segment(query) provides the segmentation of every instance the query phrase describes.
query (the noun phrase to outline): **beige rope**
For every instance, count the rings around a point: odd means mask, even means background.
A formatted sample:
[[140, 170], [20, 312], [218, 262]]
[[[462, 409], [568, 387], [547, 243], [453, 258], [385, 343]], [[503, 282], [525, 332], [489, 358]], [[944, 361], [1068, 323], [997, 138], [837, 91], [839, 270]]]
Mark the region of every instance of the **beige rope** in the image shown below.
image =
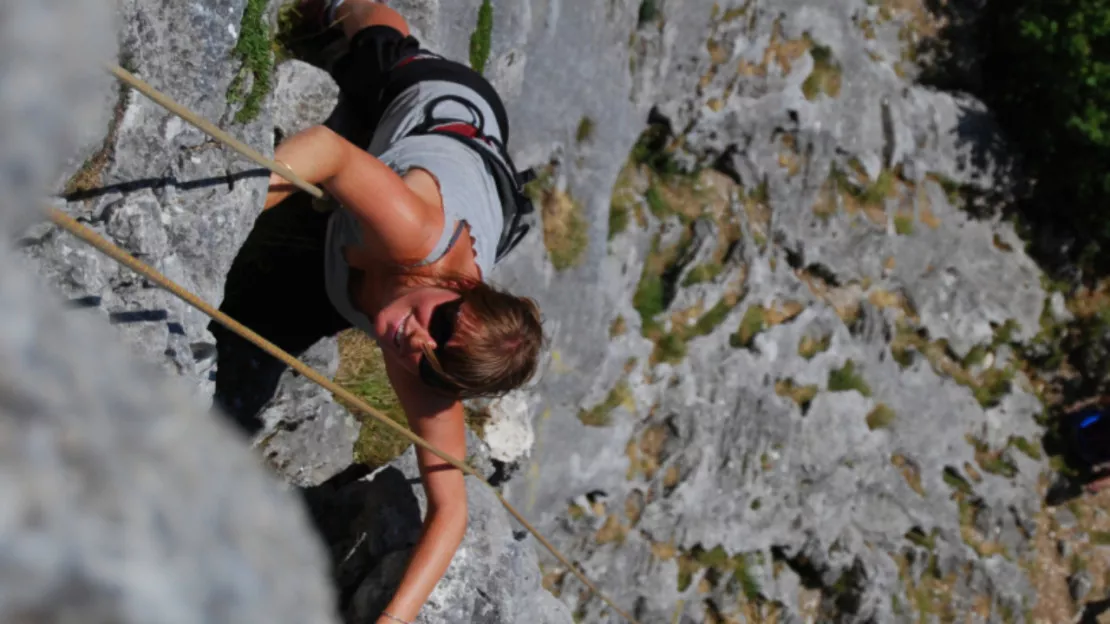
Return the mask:
[[620, 608], [602, 592], [535, 528], [486, 480], [469, 465], [447, 454], [374, 408], [358, 397], [224, 313], [206, 303], [198, 297], [58, 209], [50, 207], [48, 211], [49, 218], [60, 227], [179, 298], [287, 365], [341, 399], [374, 418], [420, 447], [427, 450], [456, 468], [473, 477], [490, 489], [505, 508], [515, 518], [569, 570], [621, 616], [633, 624], [638, 624], [636, 620]]
[[325, 195], [321, 189], [297, 176], [292, 169], [283, 163], [267, 158], [246, 144], [233, 137], [205, 119], [197, 115], [121, 67], [114, 64], [108, 64], [106, 69], [120, 80], [134, 88], [168, 110], [204, 132], [214, 139], [230, 147], [254, 162], [281, 176], [317, 199], [322, 199]]

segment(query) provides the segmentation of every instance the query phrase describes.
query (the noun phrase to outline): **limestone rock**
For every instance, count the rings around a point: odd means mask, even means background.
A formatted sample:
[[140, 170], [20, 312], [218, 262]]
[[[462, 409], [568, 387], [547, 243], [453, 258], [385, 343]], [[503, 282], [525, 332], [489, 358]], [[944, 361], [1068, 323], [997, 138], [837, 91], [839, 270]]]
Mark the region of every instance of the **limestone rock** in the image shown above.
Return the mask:
[[0, 12], [0, 52], [9, 62], [0, 67], [0, 137], [0, 190], [9, 200], [0, 219], [0, 488], [4, 493], [4, 514], [0, 524], [0, 621], [157, 622], [335, 622], [333, 590], [327, 582], [324, 554], [298, 502], [249, 454], [246, 443], [213, 416], [194, 408], [181, 380], [166, 378], [122, 349], [103, 321], [66, 307], [16, 261], [8, 242], [40, 208], [41, 192], [63, 166], [66, 157], [88, 140], [81, 128], [96, 112], [96, 98], [82, 99], [82, 88], [103, 79], [97, 64], [111, 55], [111, 31], [107, 2], [44, 2], [7, 4]]

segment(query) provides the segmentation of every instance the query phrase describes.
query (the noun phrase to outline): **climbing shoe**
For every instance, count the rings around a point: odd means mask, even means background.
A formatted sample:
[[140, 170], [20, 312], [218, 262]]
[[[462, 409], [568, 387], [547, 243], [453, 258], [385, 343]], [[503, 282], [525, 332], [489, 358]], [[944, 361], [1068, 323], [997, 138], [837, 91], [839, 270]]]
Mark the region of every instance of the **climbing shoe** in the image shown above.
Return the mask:
[[296, 4], [284, 10], [279, 19], [279, 41], [294, 57], [329, 72], [333, 65], [347, 50], [347, 41], [342, 31], [334, 20], [334, 7], [338, 5], [335, 0], [299, 0]]

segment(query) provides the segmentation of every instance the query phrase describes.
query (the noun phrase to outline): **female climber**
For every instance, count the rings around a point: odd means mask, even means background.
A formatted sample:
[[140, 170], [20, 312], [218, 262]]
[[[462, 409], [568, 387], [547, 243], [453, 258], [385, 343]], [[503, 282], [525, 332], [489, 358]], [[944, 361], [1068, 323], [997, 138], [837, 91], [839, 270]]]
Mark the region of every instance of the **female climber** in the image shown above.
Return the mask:
[[[489, 83], [469, 68], [422, 49], [401, 14], [372, 0], [303, 0], [298, 9], [306, 23], [342, 35], [347, 51], [328, 68], [341, 91], [341, 103], [327, 124], [311, 127], [280, 142], [274, 158], [310, 183], [321, 186], [336, 207], [327, 212], [277, 174], [271, 177], [263, 211], [234, 261], [220, 309], [293, 354], [300, 354], [321, 339], [353, 326], [373, 337], [383, 352], [386, 371], [413, 432], [454, 457], [466, 457], [462, 398], [498, 395], [521, 386], [534, 374], [544, 338], [536, 302], [493, 289], [484, 282], [495, 262], [522, 237], [516, 218], [523, 176], [515, 171], [504, 147], [509, 132], [504, 107]], [[453, 558], [467, 527], [467, 504], [463, 473], [419, 447], [416, 454], [427, 499], [427, 513], [406, 570], [377, 624], [412, 622]], [[215, 323], [209, 326], [217, 341], [215, 404], [250, 434], [260, 430], [260, 411], [272, 397], [285, 366]]]

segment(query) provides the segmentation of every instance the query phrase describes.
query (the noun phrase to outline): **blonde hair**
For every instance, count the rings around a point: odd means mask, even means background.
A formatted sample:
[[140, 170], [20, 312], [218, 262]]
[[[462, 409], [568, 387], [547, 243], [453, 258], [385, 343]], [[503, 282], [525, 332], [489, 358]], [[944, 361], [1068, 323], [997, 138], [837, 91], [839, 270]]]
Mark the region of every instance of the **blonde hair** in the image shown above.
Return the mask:
[[534, 376], [538, 368], [539, 357], [545, 345], [539, 306], [533, 299], [514, 295], [494, 288], [483, 282], [466, 278], [437, 276], [429, 283], [418, 277], [415, 282], [452, 290], [460, 294], [459, 311], [451, 339], [434, 350], [426, 347], [423, 351], [428, 365], [420, 367], [420, 377], [425, 384], [438, 393], [461, 399], [499, 396], [522, 386]]

